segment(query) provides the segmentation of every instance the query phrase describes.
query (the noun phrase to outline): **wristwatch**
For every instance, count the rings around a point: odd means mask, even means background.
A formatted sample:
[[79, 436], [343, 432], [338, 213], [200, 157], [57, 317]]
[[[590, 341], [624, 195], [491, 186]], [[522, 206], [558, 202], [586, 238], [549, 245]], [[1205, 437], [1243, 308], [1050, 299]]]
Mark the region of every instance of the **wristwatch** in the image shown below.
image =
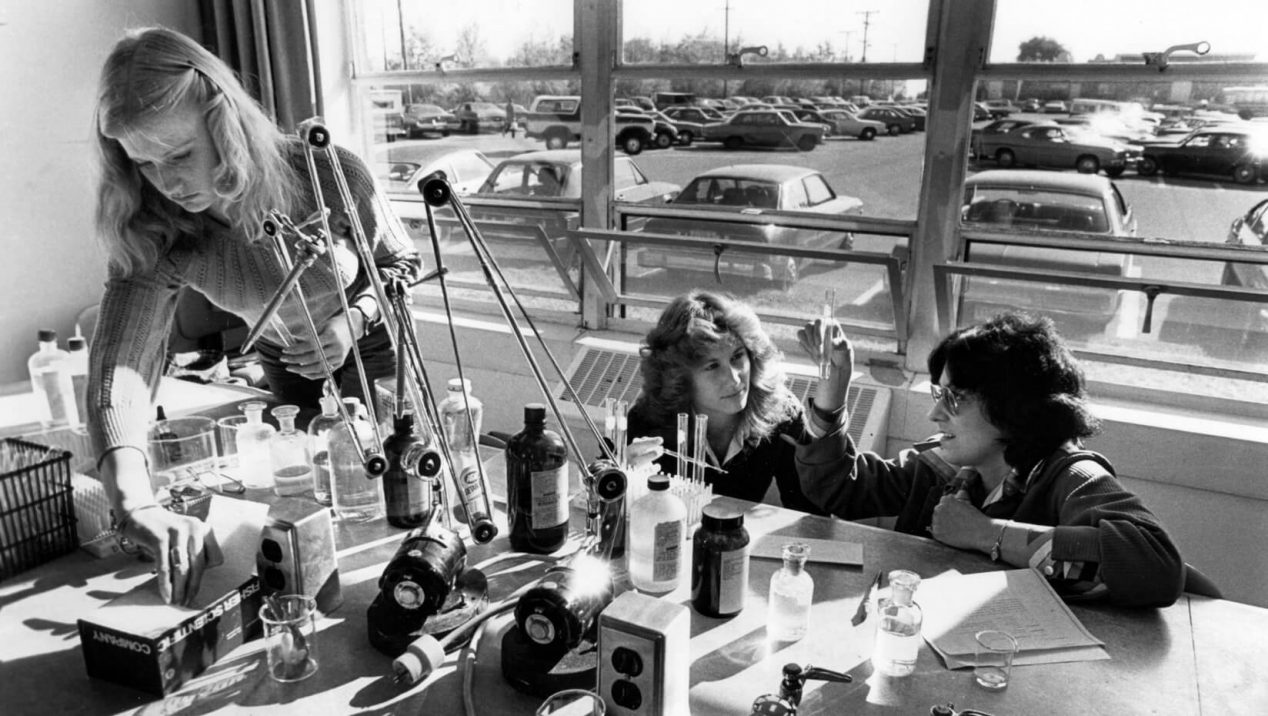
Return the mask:
[[1001, 553], [1002, 541], [1006, 531], [1012, 523], [1012, 520], [1008, 520], [1001, 529], [990, 551], [989, 555], [992, 562], [998, 562], [1001, 557]]

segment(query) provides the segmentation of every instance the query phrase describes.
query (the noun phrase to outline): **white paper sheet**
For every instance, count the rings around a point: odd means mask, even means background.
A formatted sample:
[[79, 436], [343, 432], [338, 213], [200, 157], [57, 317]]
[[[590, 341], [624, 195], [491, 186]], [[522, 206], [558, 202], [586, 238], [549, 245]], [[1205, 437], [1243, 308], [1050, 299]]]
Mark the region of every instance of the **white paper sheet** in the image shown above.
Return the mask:
[[1103, 659], [1109, 658], [1100, 641], [1090, 634], [1041, 575], [1029, 568], [967, 575], [951, 572], [923, 581], [917, 591], [917, 600], [924, 608], [925, 620], [921, 634], [951, 669], [972, 667], [975, 648], [974, 633], [985, 629], [995, 629], [1007, 632], [1017, 640], [1019, 649], [1014, 664], [1047, 663]]
[[807, 562], [859, 566], [863, 565], [863, 545], [859, 543], [834, 540], [813, 539], [782, 535], [763, 535], [753, 543], [750, 550], [751, 557], [759, 558], [782, 559], [782, 547], [786, 544], [796, 542], [805, 543], [811, 548]]

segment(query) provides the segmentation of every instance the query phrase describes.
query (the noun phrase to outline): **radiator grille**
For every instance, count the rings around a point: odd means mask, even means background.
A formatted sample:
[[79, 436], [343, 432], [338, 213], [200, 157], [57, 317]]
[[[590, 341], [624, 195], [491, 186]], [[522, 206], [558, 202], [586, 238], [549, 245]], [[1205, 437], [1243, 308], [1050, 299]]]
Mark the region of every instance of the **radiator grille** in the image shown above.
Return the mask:
[[[626, 400], [631, 406], [641, 390], [638, 355], [593, 347], [582, 349], [569, 372], [569, 381], [583, 406], [588, 406], [593, 417], [601, 417], [606, 399]], [[849, 420], [847, 431], [860, 445], [864, 442], [864, 434], [878, 390], [871, 386], [850, 385], [848, 396]], [[813, 393], [816, 381], [801, 375], [790, 375], [788, 381], [789, 389], [803, 402]], [[571, 401], [565, 390], [558, 397], [564, 401]]]

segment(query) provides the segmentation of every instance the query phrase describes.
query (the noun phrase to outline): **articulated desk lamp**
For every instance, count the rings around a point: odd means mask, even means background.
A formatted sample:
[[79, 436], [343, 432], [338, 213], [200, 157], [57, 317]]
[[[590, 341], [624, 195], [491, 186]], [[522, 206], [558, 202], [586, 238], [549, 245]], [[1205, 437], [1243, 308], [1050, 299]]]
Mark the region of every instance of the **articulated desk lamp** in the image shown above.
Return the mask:
[[[604, 457], [587, 463], [552, 394], [542, 369], [520, 330], [507, 298], [509, 294], [573, 401], [581, 403], [536, 327], [491, 254], [481, 234], [444, 175], [438, 172], [420, 182], [437, 269], [420, 280], [439, 279], [460, 380], [465, 378], [455, 333], [433, 208], [450, 203], [471, 244], [493, 294], [577, 462], [586, 466], [583, 481], [587, 491], [587, 540], [581, 552], [566, 564], [557, 564], [544, 578], [494, 605], [488, 605], [487, 579], [479, 568], [515, 555], [502, 554], [482, 565], [467, 567], [466, 545], [449, 524], [451, 510], [441, 505], [446, 490], [433, 488], [433, 508], [426, 524], [409, 532], [379, 580], [379, 593], [366, 613], [370, 642], [380, 651], [398, 657], [394, 665], [398, 680], [416, 682], [426, 677], [462, 639], [496, 613], [516, 609], [517, 625], [510, 633], [523, 645], [530, 664], [535, 657], [546, 675], [554, 660], [574, 649], [593, 629], [597, 615], [614, 597], [608, 559], [623, 527], [626, 474], [588, 414], [581, 412]], [[315, 118], [298, 127], [315, 198], [322, 209], [299, 224], [275, 211], [262, 227], [288, 275], [247, 337], [246, 348], [255, 343], [286, 301], [296, 305], [311, 336], [319, 335], [298, 279], [323, 254], [333, 262], [335, 245], [317, 169], [318, 151], [327, 160], [351, 227], [351, 239], [363, 266], [374, 267], [374, 257], [327, 129]], [[369, 282], [384, 313], [384, 322], [403, 365], [398, 372], [397, 414], [407, 402], [420, 410], [424, 435], [444, 435], [408, 306], [410, 287], [400, 279], [368, 270]], [[424, 440], [395, 454], [386, 455], [380, 435], [369, 441], [355, 440], [368, 476], [379, 477], [389, 469], [389, 458], [410, 476], [436, 484], [448, 472], [468, 516], [473, 541], [486, 544], [498, 534], [491, 517], [487, 476], [478, 462], [480, 491], [463, 490], [452, 467], [456, 464], [444, 439]], [[332, 367], [323, 355], [320, 362], [329, 387], [338, 396]], [[593, 685], [595, 663], [573, 670]], [[372, 399], [366, 403], [373, 424], [379, 424]], [[362, 394], [373, 395], [361, 370]], [[295, 260], [285, 243], [294, 238]], [[531, 665], [509, 675], [535, 672]], [[348, 309], [346, 296], [340, 295], [346, 317]], [[352, 421], [340, 399], [344, 420]], [[362, 357], [353, 350], [359, 369]]]

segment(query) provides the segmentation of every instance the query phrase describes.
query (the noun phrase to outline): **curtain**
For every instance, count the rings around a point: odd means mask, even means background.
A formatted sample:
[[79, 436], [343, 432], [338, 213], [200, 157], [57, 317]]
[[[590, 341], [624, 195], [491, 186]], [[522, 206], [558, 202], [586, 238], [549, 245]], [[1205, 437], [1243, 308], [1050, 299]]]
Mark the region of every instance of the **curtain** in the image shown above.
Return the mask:
[[284, 131], [292, 131], [303, 120], [322, 114], [323, 105], [312, 0], [199, 0], [205, 46], [224, 60], [238, 73], [244, 84]]

